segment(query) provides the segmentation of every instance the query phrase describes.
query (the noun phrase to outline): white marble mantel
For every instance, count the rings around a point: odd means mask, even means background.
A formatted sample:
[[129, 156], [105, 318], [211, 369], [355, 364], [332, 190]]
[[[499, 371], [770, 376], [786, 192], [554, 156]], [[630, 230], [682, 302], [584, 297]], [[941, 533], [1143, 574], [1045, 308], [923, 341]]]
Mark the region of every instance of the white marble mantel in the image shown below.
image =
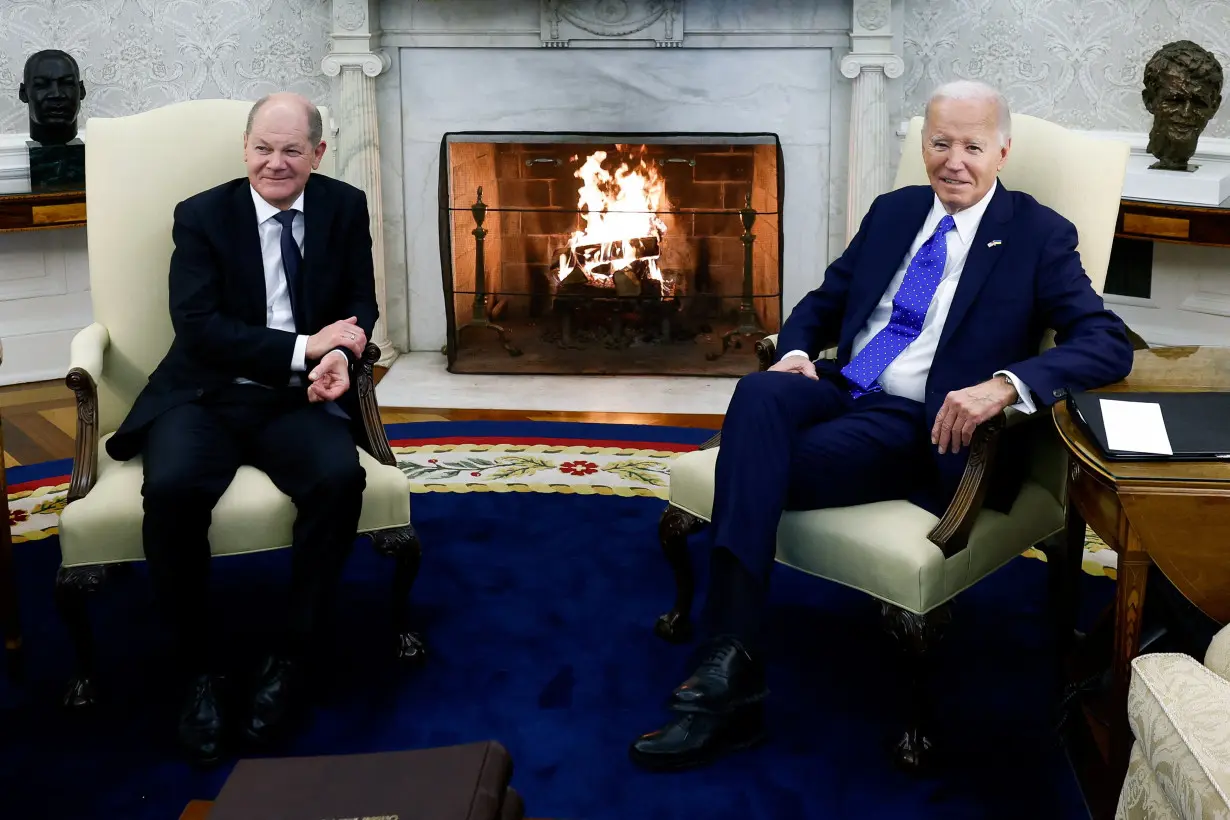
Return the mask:
[[[360, 167], [377, 167], [379, 189], [388, 336], [398, 350], [440, 350], [446, 339], [437, 220], [438, 155], [441, 135], [450, 130], [773, 131], [781, 136], [785, 159], [784, 298], [787, 308], [820, 281], [825, 265], [847, 243], [847, 214], [857, 219], [872, 197], [888, 188], [901, 95], [893, 81], [899, 74], [903, 0], [469, 0], [334, 0], [333, 64], [372, 78], [378, 133], [352, 132], [350, 145], [367, 159]], [[366, 83], [350, 82], [337, 109], [367, 113], [357, 96]], [[851, 145], [866, 157], [854, 165], [848, 161]], [[343, 143], [338, 161], [345, 167], [348, 148]], [[851, 98], [862, 108], [851, 116]]]

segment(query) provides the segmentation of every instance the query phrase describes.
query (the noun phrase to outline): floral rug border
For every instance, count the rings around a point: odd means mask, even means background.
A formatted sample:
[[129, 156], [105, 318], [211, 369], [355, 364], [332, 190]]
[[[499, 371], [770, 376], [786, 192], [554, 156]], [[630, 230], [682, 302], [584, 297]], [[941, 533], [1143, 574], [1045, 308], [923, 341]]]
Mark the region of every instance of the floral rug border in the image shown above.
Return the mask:
[[[392, 447], [411, 493], [450, 492], [454, 493], [517, 492], [656, 498], [665, 501], [669, 496], [669, 463], [681, 450], [612, 446], [475, 442], [461, 443], [396, 445]], [[10, 525], [14, 543], [42, 540], [57, 534], [58, 517], [65, 504], [69, 485], [64, 476], [17, 484], [9, 491]], [[1116, 555], [1099, 537], [1087, 530], [1083, 570], [1091, 575], [1115, 578]], [[1046, 560], [1040, 551], [1030, 548], [1024, 557]]]

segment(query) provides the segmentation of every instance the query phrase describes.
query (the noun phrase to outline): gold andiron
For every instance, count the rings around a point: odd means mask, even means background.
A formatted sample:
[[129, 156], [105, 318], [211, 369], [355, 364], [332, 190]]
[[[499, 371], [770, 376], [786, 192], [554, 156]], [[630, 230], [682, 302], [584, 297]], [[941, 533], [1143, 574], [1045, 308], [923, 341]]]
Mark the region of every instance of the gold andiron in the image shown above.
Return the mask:
[[487, 309], [488, 296], [486, 291], [485, 276], [484, 239], [488, 232], [483, 226], [487, 206], [482, 200], [482, 186], [477, 187], [477, 200], [471, 208], [477, 227], [472, 231], [476, 241], [475, 270], [475, 292], [473, 301], [471, 322], [457, 329], [458, 341], [460, 341], [461, 332], [469, 328], [487, 328], [496, 333], [506, 351], [513, 357], [523, 354], [521, 350], [512, 344], [509, 331], [505, 328], [489, 321]]
[[739, 212], [744, 229], [741, 239], [744, 245], [744, 268], [743, 291], [738, 314], [738, 326], [722, 335], [722, 348], [720, 352], [706, 354], [706, 360], [713, 361], [721, 357], [732, 347], [738, 349], [742, 347], [742, 338], [748, 338], [757, 342], [769, 335], [760, 322], [756, 313], [754, 302], [753, 247], [755, 236], [751, 230], [757, 215], [756, 211], [751, 207], [751, 197], [748, 193], [744, 207]]

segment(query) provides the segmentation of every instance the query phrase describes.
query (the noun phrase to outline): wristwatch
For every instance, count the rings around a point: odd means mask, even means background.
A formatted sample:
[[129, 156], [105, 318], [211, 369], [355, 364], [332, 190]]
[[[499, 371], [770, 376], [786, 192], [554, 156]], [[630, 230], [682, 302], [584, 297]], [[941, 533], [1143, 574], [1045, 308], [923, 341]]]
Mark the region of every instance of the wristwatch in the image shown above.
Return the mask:
[[995, 376], [1013, 389], [1014, 393], [1017, 393], [1017, 398], [1019, 401], [1020, 397], [1015, 384], [1013, 382], [1006, 374], [1000, 373]]

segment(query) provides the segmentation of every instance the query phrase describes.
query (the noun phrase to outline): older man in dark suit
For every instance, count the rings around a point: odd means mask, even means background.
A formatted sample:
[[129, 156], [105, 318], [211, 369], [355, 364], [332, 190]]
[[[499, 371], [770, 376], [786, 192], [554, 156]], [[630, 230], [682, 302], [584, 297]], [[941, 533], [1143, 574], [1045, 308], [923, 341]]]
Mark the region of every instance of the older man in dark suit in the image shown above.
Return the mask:
[[[984, 84], [963, 82], [941, 87], [927, 104], [922, 152], [931, 185], [902, 188], [876, 198], [846, 251], [828, 267], [822, 285], [802, 299], [784, 323], [777, 344], [780, 358], [769, 370], [742, 378], [727, 410], [716, 468], [711, 534], [713, 545], [706, 620], [711, 639], [694, 672], [670, 695], [671, 721], [632, 743], [631, 758], [648, 769], [684, 768], [755, 743], [763, 737], [761, 705], [765, 696], [761, 625], [781, 514], [786, 509], [819, 509], [905, 498], [941, 515], [958, 485], [976, 427], [1010, 406], [1029, 414], [1073, 391], [1120, 381], [1131, 369], [1133, 352], [1123, 322], [1105, 307], [1082, 268], [1073, 224], [1024, 193], [1009, 191], [996, 178], [1010, 155], [1011, 119], [1004, 97]], [[1058, 344], [1039, 355], [1043, 332], [1054, 328]], [[813, 361], [832, 344], [837, 346], [836, 360]]]
[[155, 593], [175, 634], [178, 662], [191, 684], [180, 718], [179, 739], [197, 762], [218, 762], [230, 733], [228, 704], [210, 640], [207, 589], [211, 512], [242, 464], [254, 465], [297, 505], [285, 640], [263, 661], [242, 717], [242, 734], [257, 744], [274, 738], [298, 709], [302, 669], [355, 536], [365, 484], [351, 421], [360, 418], [350, 378], [378, 316], [367, 202], [362, 190], [314, 173], [326, 148], [318, 108], [297, 94], [274, 94], [255, 103], [242, 142], [248, 174], [182, 201], [175, 210], [169, 288], [174, 341], [107, 449], [119, 461], [141, 454], [144, 461], [144, 545]]

